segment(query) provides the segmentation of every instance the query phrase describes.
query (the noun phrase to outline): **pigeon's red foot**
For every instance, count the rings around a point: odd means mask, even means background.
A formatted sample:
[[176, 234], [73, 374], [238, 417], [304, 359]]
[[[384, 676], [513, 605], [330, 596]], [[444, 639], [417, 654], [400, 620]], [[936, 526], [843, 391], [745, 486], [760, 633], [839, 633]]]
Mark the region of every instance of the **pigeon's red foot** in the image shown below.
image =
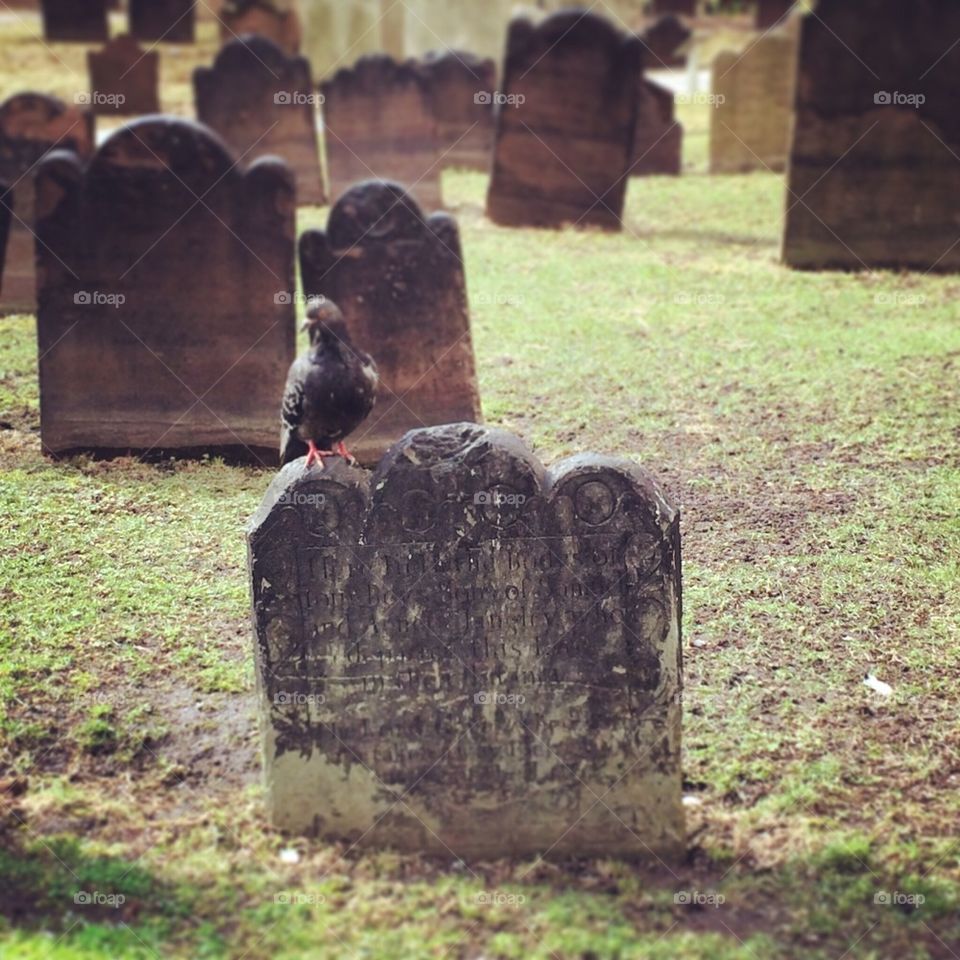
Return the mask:
[[358, 460], [351, 454], [342, 441], [338, 441], [335, 449], [337, 454], [343, 458], [351, 465], [356, 465]]
[[324, 467], [324, 458], [328, 457], [332, 457], [336, 455], [333, 451], [323, 450], [319, 450], [313, 441], [308, 441], [308, 451], [305, 462], [304, 471], [309, 470], [313, 463], [318, 463], [321, 469]]

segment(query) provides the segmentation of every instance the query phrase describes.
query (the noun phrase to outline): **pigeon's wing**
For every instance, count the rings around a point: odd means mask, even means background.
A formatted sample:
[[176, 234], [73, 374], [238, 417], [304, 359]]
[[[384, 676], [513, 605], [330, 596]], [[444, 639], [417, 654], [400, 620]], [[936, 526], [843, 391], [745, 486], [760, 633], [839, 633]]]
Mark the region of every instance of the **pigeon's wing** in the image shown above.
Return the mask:
[[307, 445], [296, 435], [303, 418], [305, 381], [309, 363], [308, 358], [300, 357], [291, 365], [284, 392], [281, 411], [281, 428], [280, 459], [281, 466], [307, 454]]

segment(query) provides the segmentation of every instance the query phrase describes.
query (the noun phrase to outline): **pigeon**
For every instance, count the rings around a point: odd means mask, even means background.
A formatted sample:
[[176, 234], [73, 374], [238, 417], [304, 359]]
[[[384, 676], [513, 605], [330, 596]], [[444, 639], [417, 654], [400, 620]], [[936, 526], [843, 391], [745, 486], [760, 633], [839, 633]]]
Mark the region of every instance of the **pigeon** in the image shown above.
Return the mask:
[[282, 405], [281, 463], [286, 464], [306, 455], [305, 471], [315, 462], [322, 468], [326, 457], [340, 456], [352, 463], [356, 462], [342, 441], [369, 416], [375, 404], [379, 380], [376, 365], [371, 357], [353, 346], [341, 309], [331, 301], [319, 298], [309, 301], [304, 328], [309, 331], [310, 350], [296, 359], [290, 368]]

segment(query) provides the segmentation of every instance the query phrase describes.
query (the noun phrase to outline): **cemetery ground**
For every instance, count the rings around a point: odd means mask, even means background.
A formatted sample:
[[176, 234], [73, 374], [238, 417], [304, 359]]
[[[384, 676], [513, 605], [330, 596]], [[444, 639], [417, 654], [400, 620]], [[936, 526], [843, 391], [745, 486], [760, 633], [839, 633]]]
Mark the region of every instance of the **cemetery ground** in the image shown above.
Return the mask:
[[[690, 845], [684, 862], [641, 866], [614, 861], [469, 864], [404, 857], [279, 836], [266, 825], [260, 796], [243, 526], [266, 488], [271, 472], [213, 462], [47, 461], [40, 451], [34, 317], [0, 319], [0, 491], [4, 514], [0, 582], [0, 954], [33, 960], [98, 957], [393, 958], [950, 958], [960, 953], [960, 662], [960, 524], [960, 329], [955, 318], [960, 279], [948, 276], [788, 272], [777, 264], [784, 180], [782, 176], [706, 177], [706, 106], [681, 108], [687, 134], [685, 176], [631, 182], [624, 235], [496, 229], [482, 217], [484, 176], [448, 173], [443, 186], [462, 231], [481, 389], [487, 421], [524, 435], [545, 462], [588, 449], [636, 457], [656, 474], [682, 509], [684, 542], [684, 763]], [[4, 80], [17, 88], [55, 86], [37, 43], [36, 72]], [[868, 671], [892, 687], [888, 697], [862, 685]], [[300, 229], [324, 224], [325, 211], [303, 210]]]

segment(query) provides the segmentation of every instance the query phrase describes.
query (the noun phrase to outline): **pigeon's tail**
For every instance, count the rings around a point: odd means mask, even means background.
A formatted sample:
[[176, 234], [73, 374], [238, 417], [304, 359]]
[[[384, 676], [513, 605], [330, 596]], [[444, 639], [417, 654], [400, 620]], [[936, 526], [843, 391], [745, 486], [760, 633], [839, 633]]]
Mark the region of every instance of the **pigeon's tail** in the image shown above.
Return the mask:
[[281, 435], [280, 453], [281, 467], [308, 454], [308, 447], [306, 443], [300, 439], [296, 432], [285, 427]]

